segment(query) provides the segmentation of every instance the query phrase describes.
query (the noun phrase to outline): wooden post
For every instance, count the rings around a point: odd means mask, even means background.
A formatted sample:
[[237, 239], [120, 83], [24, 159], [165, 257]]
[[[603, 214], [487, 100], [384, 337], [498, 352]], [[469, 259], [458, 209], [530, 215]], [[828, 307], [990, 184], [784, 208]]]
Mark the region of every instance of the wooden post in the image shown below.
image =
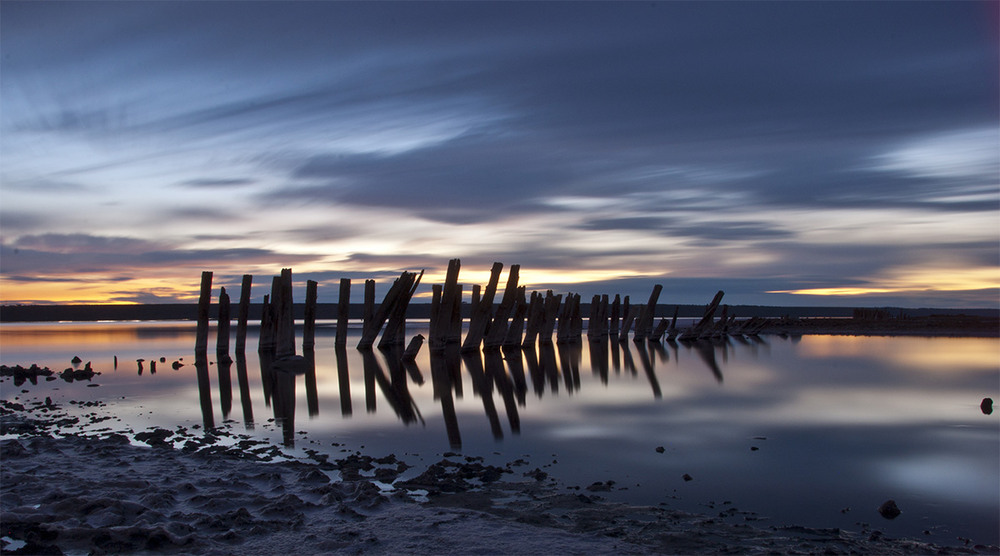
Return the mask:
[[196, 354], [207, 354], [207, 348], [209, 321], [209, 312], [211, 296], [211, 287], [213, 275], [212, 271], [203, 271], [201, 279], [201, 286], [198, 309], [198, 317], [195, 348]]
[[[479, 349], [489, 323], [494, 299], [503, 265], [499, 262], [495, 262], [491, 270], [491, 277], [482, 298], [475, 304], [470, 320], [470, 327], [461, 351], [467, 352]], [[476, 290], [474, 288], [474, 297]]]
[[508, 280], [503, 297], [494, 317], [493, 322], [485, 341], [485, 347], [500, 347], [504, 342], [506, 335], [508, 323], [508, 319], [516, 303], [518, 292], [519, 264], [511, 265], [509, 273]]
[[[403, 345], [405, 330], [405, 316], [409, 303], [421, 280], [424, 271], [422, 270], [419, 274], [403, 272], [392, 287], [397, 290], [395, 295], [388, 295], [376, 314], [376, 323], [381, 328], [382, 318], [380, 314], [384, 313], [387, 321], [383, 335], [379, 345], [381, 349], [396, 345]], [[384, 307], [386, 303], [390, 303], [388, 307]]]
[[258, 340], [258, 352], [262, 351], [273, 350], [273, 333], [272, 310], [270, 304], [270, 294], [263, 295], [261, 320], [260, 325], [260, 330]]
[[527, 310], [527, 318], [524, 338], [521, 344], [524, 347], [534, 346], [542, 324], [544, 320], [544, 303], [541, 294], [533, 290]]
[[411, 340], [404, 352], [402, 356], [402, 361], [414, 361], [424, 341], [424, 336], [420, 334], [416, 334]]
[[228, 359], [230, 332], [230, 297], [222, 286], [219, 298], [219, 306], [217, 324], [217, 355], [218, 359], [222, 360], [224, 354]]
[[278, 316], [276, 325], [276, 338], [275, 355], [276, 359], [295, 355], [295, 334], [293, 312], [292, 272], [290, 268], [281, 269], [278, 308]]
[[447, 339], [447, 344], [457, 344], [461, 343], [461, 339], [463, 324], [462, 310], [463, 286], [459, 284], [455, 288], [451, 326]]
[[317, 293], [318, 283], [312, 280], [307, 280], [307, 287], [304, 314], [303, 345], [303, 351], [312, 350], [315, 348], [315, 325], [316, 315]]
[[429, 326], [428, 330], [431, 349], [444, 349], [446, 335], [443, 331], [450, 323], [450, 314], [445, 319], [442, 309], [442, 297], [443, 287], [439, 284], [432, 284], [432, 293]]
[[600, 295], [594, 294], [590, 306], [590, 310], [587, 329], [587, 336], [589, 341], [594, 341], [600, 338], [599, 322], [600, 302]]
[[453, 320], [457, 311], [459, 311], [459, 338], [461, 333], [461, 318], [460, 314], [461, 292], [458, 280], [461, 265], [459, 259], [451, 259], [449, 263], [445, 282], [440, 294], [440, 304], [436, 312], [432, 311], [432, 318], [436, 319], [439, 325], [431, 333], [430, 343], [433, 349], [446, 345], [454, 330]]
[[346, 345], [349, 321], [351, 280], [347, 278], [341, 278], [340, 283], [335, 344], [341, 346]]
[[366, 280], [365, 283], [364, 299], [363, 316], [363, 335], [367, 335], [374, 319], [375, 307], [375, 280]]
[[526, 286], [520, 286], [517, 290], [516, 306], [515, 311], [503, 342], [503, 346], [516, 346], [520, 344], [524, 326], [524, 320], [527, 308], [526, 299]]
[[619, 324], [621, 304], [620, 294], [616, 294], [614, 300], [611, 305], [610, 312], [610, 317], [609, 334], [612, 336], [617, 337], [619, 333]]
[[246, 339], [252, 283], [252, 275], [244, 274], [242, 278], [240, 301], [238, 311], [238, 319], [236, 343], [235, 347], [237, 353], [245, 352]]
[[546, 345], [552, 345], [552, 334], [555, 328], [557, 317], [562, 300], [562, 295], [554, 295], [550, 289], [546, 295], [544, 306], [544, 314], [539, 336], [539, 343]]

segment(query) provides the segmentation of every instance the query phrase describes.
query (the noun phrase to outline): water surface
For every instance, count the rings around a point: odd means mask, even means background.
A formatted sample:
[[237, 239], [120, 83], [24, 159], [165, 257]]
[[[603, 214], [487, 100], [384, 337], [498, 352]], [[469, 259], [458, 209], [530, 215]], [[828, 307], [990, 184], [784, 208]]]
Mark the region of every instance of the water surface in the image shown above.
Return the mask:
[[[0, 327], [0, 362], [7, 365], [36, 363], [61, 372], [76, 355], [102, 373], [93, 380], [99, 387], [56, 380], [15, 386], [9, 378], [0, 383], [4, 400], [32, 401], [45, 398], [81, 414], [96, 411], [68, 401], [103, 401], [115, 419], [85, 426], [138, 432], [152, 426], [197, 428], [216, 427], [338, 457], [357, 448], [376, 456], [393, 453], [413, 464], [434, 462], [450, 450], [498, 464], [523, 459], [519, 472], [540, 469], [591, 496], [586, 486], [614, 480], [611, 490], [595, 493], [611, 499], [721, 515], [723, 519], [762, 526], [792, 524], [862, 531], [868, 526], [892, 536], [909, 536], [952, 545], [972, 542], [1000, 544], [1000, 419], [979, 410], [983, 397], [1000, 398], [1000, 343], [995, 339], [824, 336], [744, 338], [691, 344], [599, 342], [467, 355], [431, 356], [425, 345], [411, 366], [388, 353], [356, 351], [357, 333], [350, 338], [347, 349], [335, 350], [333, 329], [320, 326], [308, 373], [263, 372], [252, 329], [246, 357], [220, 366], [213, 352], [200, 378], [194, 363], [194, 323], [163, 323], [16, 324]], [[896, 520], [884, 520], [874, 509], [891, 497], [904, 512]], [[418, 325], [408, 328], [408, 335], [428, 332]]]

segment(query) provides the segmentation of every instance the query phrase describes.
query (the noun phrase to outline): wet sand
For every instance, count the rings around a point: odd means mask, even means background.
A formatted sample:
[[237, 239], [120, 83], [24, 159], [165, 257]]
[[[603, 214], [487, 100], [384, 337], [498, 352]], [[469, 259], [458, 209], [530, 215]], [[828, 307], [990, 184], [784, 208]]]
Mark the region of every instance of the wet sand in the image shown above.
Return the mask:
[[393, 455], [377, 457], [356, 452], [335, 461], [315, 452], [303, 459], [290, 458], [277, 447], [226, 432], [152, 429], [128, 436], [108, 430], [96, 436], [78, 436], [59, 406], [40, 402], [24, 405], [6, 402], [0, 408], [4, 440], [0, 441], [2, 465], [2, 548], [4, 554], [115, 553], [287, 554], [769, 554], [921, 554], [998, 553], [996, 546], [938, 547], [917, 540], [892, 539], [867, 526], [854, 530], [759, 526], [748, 513], [742, 523], [735, 507], [716, 515], [697, 515], [660, 507], [632, 506], [608, 502], [599, 495], [605, 484], [576, 491], [520, 460], [501, 467], [485, 465], [479, 459], [452, 454], [402, 480], [398, 479], [410, 466]]

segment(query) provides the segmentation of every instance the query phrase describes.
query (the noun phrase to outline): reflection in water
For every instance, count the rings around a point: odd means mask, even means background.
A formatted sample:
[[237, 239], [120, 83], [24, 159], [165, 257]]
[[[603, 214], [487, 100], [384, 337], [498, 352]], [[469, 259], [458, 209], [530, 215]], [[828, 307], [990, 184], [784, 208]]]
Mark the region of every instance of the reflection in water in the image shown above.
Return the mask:
[[498, 440], [504, 438], [498, 415], [492, 395], [492, 386], [486, 379], [483, 367], [482, 355], [478, 350], [460, 354], [472, 381], [474, 396], [480, 396], [494, 438]]
[[[433, 390], [433, 399], [440, 402], [447, 434], [451, 448], [456, 449], [461, 449], [462, 445], [461, 435], [459, 430], [454, 401], [452, 396], [453, 386], [451, 378], [452, 374], [448, 368], [449, 357], [439, 351], [432, 351], [430, 355]], [[458, 344], [450, 345], [446, 349], [446, 353], [449, 347], [453, 347], [454, 355], [458, 357]]]
[[303, 355], [305, 363], [305, 384], [308, 412], [310, 418], [315, 417], [319, 415], [319, 406], [316, 376], [315, 351], [313, 347], [303, 347]]
[[209, 376], [207, 354], [200, 353], [196, 355], [195, 365], [198, 383], [199, 395], [204, 427], [206, 431], [215, 428], [214, 421], [214, 415], [211, 398], [211, 386]]
[[514, 384], [504, 369], [503, 358], [499, 349], [490, 349], [485, 352], [485, 370], [486, 382], [496, 385], [503, 400], [511, 431], [515, 434], [520, 433], [520, 418], [518, 413], [514, 390]]
[[295, 394], [296, 384], [296, 374], [285, 370], [276, 370], [272, 368], [267, 375], [271, 383], [271, 394], [273, 413], [276, 424], [282, 427], [283, 437], [283, 444], [287, 447], [294, 447]]
[[344, 418], [353, 414], [351, 397], [350, 380], [348, 368], [348, 361], [346, 347], [344, 344], [336, 344], [335, 349], [338, 373], [340, 404], [341, 402], [341, 413]]
[[[662, 398], [662, 392], [657, 378], [655, 374], [652, 361], [646, 347], [646, 342], [635, 342], [635, 343], [640, 360], [651, 386], [654, 398], [658, 399]], [[627, 344], [624, 349], [628, 351]]]
[[[711, 341], [701, 340], [693, 343], [694, 348], [705, 364], [712, 372], [718, 383], [723, 383], [723, 375], [715, 357], [715, 347]], [[726, 345], [723, 345], [723, 351]]]
[[250, 392], [249, 378], [248, 376], [246, 356], [244, 350], [238, 350], [236, 354], [236, 360], [238, 380], [239, 385], [244, 424], [249, 431], [254, 429], [253, 407]]
[[217, 356], [217, 369], [219, 384], [221, 409], [222, 409], [223, 420], [228, 419], [232, 406], [232, 392], [231, 373], [232, 359], [225, 353], [219, 353]]

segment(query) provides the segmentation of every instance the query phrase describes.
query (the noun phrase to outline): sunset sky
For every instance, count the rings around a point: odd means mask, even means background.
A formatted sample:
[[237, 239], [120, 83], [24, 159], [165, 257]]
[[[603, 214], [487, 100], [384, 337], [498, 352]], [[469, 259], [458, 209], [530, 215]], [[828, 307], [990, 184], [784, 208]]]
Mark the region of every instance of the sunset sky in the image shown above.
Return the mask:
[[255, 302], [281, 267], [293, 267], [296, 281], [319, 280], [321, 302], [336, 302], [339, 278], [353, 278], [358, 302], [363, 278], [378, 278], [381, 293], [400, 271], [426, 269], [425, 284], [442, 282], [449, 258], [461, 258], [463, 283], [485, 283], [491, 262], [518, 263], [528, 289], [646, 296], [654, 283], [664, 285], [661, 303], [707, 303], [719, 288], [733, 304], [937, 307], [1000, 307], [1000, 38], [997, 2], [636, 2], [632, 3], [26, 2], [3, 0], [0, 14], [0, 303], [187, 302], [196, 298], [201, 270], [213, 270], [216, 285], [238, 286], [242, 273], [255, 274]]

